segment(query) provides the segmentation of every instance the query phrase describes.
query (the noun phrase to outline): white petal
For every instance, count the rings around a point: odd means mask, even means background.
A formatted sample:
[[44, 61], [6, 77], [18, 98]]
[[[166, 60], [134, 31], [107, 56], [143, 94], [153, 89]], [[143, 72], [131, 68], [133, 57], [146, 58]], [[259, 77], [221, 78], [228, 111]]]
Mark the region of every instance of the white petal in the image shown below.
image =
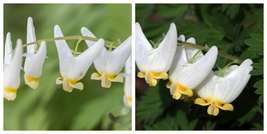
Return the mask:
[[42, 73], [42, 69], [44, 61], [46, 57], [46, 43], [43, 41], [42, 41], [38, 52], [37, 53], [32, 55], [28, 57], [26, 57], [25, 63], [24, 67], [25, 73], [27, 76], [36, 77], [40, 77]]
[[207, 54], [193, 64], [181, 65], [179, 65], [175, 74], [171, 74], [171, 78], [173, 78], [176, 80], [177, 80], [183, 85], [192, 89], [196, 88], [205, 78], [210, 72], [216, 61], [217, 57], [218, 51], [216, 46], [214, 46], [206, 53]]
[[176, 75], [178, 73], [175, 71], [180, 71], [180, 69], [182, 66], [183, 65], [188, 63], [185, 50], [184, 47], [178, 46], [177, 46], [174, 58], [172, 62], [171, 68], [169, 70], [170, 78], [174, 78], [173, 77], [172, 75]]
[[136, 63], [137, 65], [140, 70], [145, 71], [148, 67], [149, 65], [148, 60], [149, 52], [153, 49], [151, 45], [145, 36], [139, 24], [140, 23], [136, 23], [135, 25], [136, 31], [135, 39], [136, 39], [135, 53], [136, 57], [135, 55]]
[[[58, 53], [60, 65], [60, 71], [61, 75], [66, 75], [69, 69], [70, 64], [71, 62], [71, 58], [72, 60], [73, 56], [69, 47], [68, 46], [67, 42], [64, 40], [57, 40], [55, 41]], [[59, 26], [57, 24], [54, 28], [54, 37], [64, 37]]]
[[[27, 27], [27, 43], [33, 42], [36, 41], [35, 29], [33, 23], [33, 21], [31, 17], [28, 18]], [[36, 46], [36, 44], [31, 45], [27, 46], [27, 53], [34, 53]]]
[[[90, 30], [85, 27], [82, 27], [81, 30], [82, 35], [85, 36], [91, 37], [95, 38], [95, 36]], [[90, 47], [94, 44], [96, 43], [94, 41], [86, 40], [85, 41], [88, 46], [89, 47]]]
[[14, 55], [12, 59], [11, 64], [7, 65], [4, 69], [4, 87], [10, 87], [18, 89], [17, 88], [19, 87], [20, 83], [20, 72], [22, 61], [22, 51], [23, 53], [22, 44], [22, 40], [18, 38], [16, 48], [14, 50]]
[[218, 98], [224, 101], [229, 103], [235, 100], [240, 94], [245, 87], [249, 80], [251, 75], [249, 74], [252, 69], [253, 69], [251, 65], [253, 63], [252, 60], [248, 59], [246, 59], [239, 67], [235, 69], [231, 72], [226, 75], [224, 75], [223, 80], [223, 84], [226, 85], [224, 88], [216, 92], [216, 96], [220, 96]]
[[104, 41], [103, 39], [99, 39], [93, 46], [89, 48], [78, 56], [76, 57], [75, 57], [70, 66], [70, 69], [68, 73], [68, 77], [72, 79], [77, 80], [77, 81], [84, 77], [89, 68], [92, 63], [100, 53], [104, 46]]
[[5, 46], [5, 51], [4, 64], [9, 65], [7, 64], [11, 64], [12, 58], [12, 44], [11, 37], [11, 33], [8, 32], [6, 37]]
[[155, 49], [149, 57], [150, 64], [151, 70], [158, 72], [165, 72], [169, 70], [170, 69], [173, 58], [174, 57], [177, 46], [177, 33], [175, 24], [172, 23], [170, 26], [169, 30], [163, 40], [159, 45], [157, 49]]
[[126, 74], [124, 84], [124, 92], [127, 97], [131, 97], [132, 95], [132, 75], [131, 77], [132, 71], [132, 62], [131, 64], [132, 59], [131, 56], [132, 58], [131, 54], [127, 60], [126, 64], [125, 65], [125, 72]]
[[[198, 54], [196, 53], [200, 50], [199, 49], [192, 48], [190, 47], [186, 47], [185, 45], [186, 54], [188, 62], [189, 62], [189, 61], [193, 56], [194, 58], [195, 53], [196, 54], [198, 55], [196, 55], [196, 59], [194, 60], [196, 60], [204, 55], [203, 54], [201, 51], [198, 53]], [[187, 41], [186, 42], [194, 44], [196, 44], [196, 40], [195, 39], [191, 37], [192, 38], [187, 39]]]
[[200, 83], [195, 90], [198, 96], [202, 98], [204, 98], [214, 96], [215, 92], [215, 86], [216, 80], [217, 82], [220, 78], [215, 75], [213, 71], [210, 71], [210, 73], [208, 75], [205, 79], [205, 80]]
[[129, 37], [113, 51], [110, 54], [108, 58], [107, 64], [107, 68], [106, 71], [111, 74], [117, 74], [121, 71], [124, 66], [126, 62], [126, 61], [131, 53], [132, 48], [131, 50], [132, 43], [131, 36]]
[[8, 100], [8, 101], [12, 101], [15, 100], [16, 96], [17, 96], [16, 93], [12, 92], [4, 92], [4, 98]]
[[94, 61], [94, 65], [97, 71], [97, 72], [101, 73], [99, 72], [104, 73], [102, 72], [106, 71], [107, 63], [109, 56], [111, 52], [112, 51], [107, 51], [107, 50], [104, 46], [100, 54], [98, 55]]
[[180, 35], [177, 39], [177, 40], [185, 42], [185, 36], [184, 35]]

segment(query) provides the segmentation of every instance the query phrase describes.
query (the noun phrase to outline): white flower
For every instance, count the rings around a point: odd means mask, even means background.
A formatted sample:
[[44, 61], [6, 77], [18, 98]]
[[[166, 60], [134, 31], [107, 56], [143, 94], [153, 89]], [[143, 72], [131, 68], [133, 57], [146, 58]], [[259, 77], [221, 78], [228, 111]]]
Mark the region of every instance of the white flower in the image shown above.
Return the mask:
[[[216, 46], [211, 47], [209, 51], [204, 56], [200, 50], [198, 49], [191, 48], [178, 46], [176, 52], [175, 57], [173, 61], [171, 69], [169, 70], [170, 78], [169, 77], [170, 82], [167, 85], [168, 88], [170, 88], [170, 92], [172, 95], [174, 99], [178, 100], [181, 96], [183, 94], [191, 97], [193, 94], [192, 90], [194, 90], [206, 77], [212, 69], [216, 61], [217, 57], [218, 51]], [[189, 38], [186, 42], [190, 43], [195, 44], [196, 42], [194, 38]], [[178, 39], [184, 42], [185, 38], [182, 34]]]
[[[123, 77], [119, 74], [122, 69], [124, 66], [126, 61], [131, 53], [131, 36], [130, 36], [114, 50], [112, 51], [107, 50], [105, 47], [103, 48], [101, 53], [94, 61], [94, 65], [97, 71], [91, 75], [91, 79], [96, 80], [101, 80], [101, 83], [102, 87], [107, 88], [108, 88], [111, 86], [111, 82], [123, 82]], [[96, 37], [86, 28], [84, 26], [81, 30], [83, 36]], [[88, 41], [86, 41], [86, 42], [89, 48], [90, 47], [92, 42]]]
[[125, 106], [130, 107], [132, 107], [132, 57], [131, 54], [126, 62], [125, 67], [125, 75], [124, 90], [124, 95], [123, 99]]
[[[39, 77], [41, 76], [42, 72], [43, 63], [44, 63], [46, 56], [46, 44], [43, 40], [43, 42], [41, 42], [40, 47], [38, 51], [36, 49], [37, 45], [36, 44], [28, 45], [27, 48], [26, 58], [25, 62], [24, 67], [25, 74], [24, 75], [25, 83], [31, 87], [31, 88], [36, 89], [39, 85]], [[27, 31], [27, 43], [34, 42], [36, 41], [35, 30], [33, 23], [33, 21], [31, 17], [28, 18]]]
[[[82, 79], [88, 70], [90, 66], [94, 60], [100, 53], [102, 49], [104, 46], [104, 41], [103, 39], [99, 39], [93, 46], [89, 48], [79, 55], [75, 57], [72, 53], [70, 48], [68, 46], [67, 42], [64, 40], [57, 40], [55, 41], [59, 57], [60, 67], [60, 71], [61, 77], [57, 78], [56, 83], [57, 84], [63, 84], [63, 89], [68, 92], [72, 92], [73, 88], [77, 89], [82, 90], [84, 86], [81, 82], [77, 82]], [[57, 24], [54, 28], [54, 36], [57, 37], [64, 37], [59, 26]]]
[[4, 67], [4, 98], [10, 101], [12, 101], [16, 98], [16, 94], [18, 87], [19, 89], [20, 81], [20, 72], [22, 61], [22, 51], [23, 53], [22, 44], [22, 40], [20, 39], [17, 40], [16, 47], [13, 51], [12, 48], [11, 36], [10, 33], [7, 33], [5, 47]]
[[136, 63], [140, 71], [137, 75], [141, 78], [145, 78], [146, 82], [151, 86], [156, 86], [157, 82], [157, 79], [168, 79], [168, 76], [167, 71], [170, 69], [173, 58], [174, 57], [177, 45], [177, 33], [175, 24], [171, 23], [169, 30], [164, 38], [157, 48], [153, 48], [145, 36], [139, 24], [140, 23], [136, 23], [136, 48], [135, 53]]
[[251, 65], [253, 63], [251, 59], [246, 59], [240, 66], [234, 65], [230, 66], [226, 71], [222, 77], [218, 76], [218, 71], [216, 72], [211, 71], [207, 78], [195, 89], [196, 93], [202, 98], [197, 98], [194, 103], [203, 106], [209, 106], [207, 110], [207, 113], [214, 116], [218, 115], [219, 111], [219, 109], [232, 111], [235, 109], [234, 108], [230, 103], [236, 99], [240, 94], [248, 82], [250, 78], [251, 75], [249, 74], [252, 69], [253, 69]]

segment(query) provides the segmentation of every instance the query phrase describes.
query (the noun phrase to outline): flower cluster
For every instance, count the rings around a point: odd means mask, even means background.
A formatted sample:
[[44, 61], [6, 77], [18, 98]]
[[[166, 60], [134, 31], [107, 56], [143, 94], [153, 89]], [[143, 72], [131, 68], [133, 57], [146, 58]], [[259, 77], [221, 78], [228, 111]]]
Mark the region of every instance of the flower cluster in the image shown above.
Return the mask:
[[209, 106], [207, 112], [209, 114], [215, 116], [219, 114], [219, 109], [233, 111], [233, 107], [230, 103], [236, 99], [242, 91], [248, 82], [250, 77], [250, 71], [253, 69], [251, 65], [253, 63], [251, 59], [246, 59], [240, 66], [234, 65], [230, 66], [228, 65], [224, 68], [214, 72], [212, 69], [215, 64], [218, 54], [218, 50], [216, 46], [212, 46], [204, 56], [201, 50], [185, 46], [177, 46], [177, 40], [192, 44], [196, 44], [196, 40], [191, 37], [186, 40], [184, 35], [180, 35], [177, 39], [177, 33], [175, 24], [171, 24], [169, 29], [163, 40], [157, 44], [153, 43], [154, 49], [151, 45], [143, 33], [139, 23], [136, 23], [136, 51], [135, 55], [137, 67], [139, 68], [140, 72], [138, 72], [137, 76], [145, 79], [149, 86], [156, 86], [159, 79], [170, 79], [166, 86], [170, 89], [170, 93], [175, 100], [187, 97], [191, 97], [194, 99], [194, 103], [203, 106]]
[[[57, 24], [54, 28], [54, 32], [55, 42], [58, 54], [60, 71], [61, 76], [56, 79], [56, 84], [62, 84], [65, 91], [72, 92], [73, 88], [83, 90], [84, 86], [80, 81], [84, 77], [93, 62], [97, 72], [91, 75], [91, 79], [96, 80], [101, 80], [102, 87], [107, 88], [111, 88], [111, 82], [119, 82], [123, 83], [124, 77], [120, 73], [125, 65], [126, 64], [125, 71], [126, 69], [125, 96], [127, 104], [126, 106], [131, 106], [131, 86], [131, 77], [130, 79], [131, 63], [131, 36], [118, 46], [119, 47], [109, 46], [113, 49], [105, 49], [105, 39], [98, 39], [97, 41], [85, 40], [88, 47], [83, 53], [79, 53], [70, 49], [59, 26]], [[24, 76], [25, 82], [30, 88], [35, 89], [39, 87], [39, 80], [42, 74], [42, 68], [46, 57], [46, 42], [44, 41], [37, 43], [33, 21], [29, 16], [27, 26], [27, 52], [23, 54], [23, 44], [21, 39], [17, 39], [17, 44], [15, 50], [12, 49], [11, 34], [7, 33], [5, 44], [4, 71], [4, 98], [13, 101], [16, 97], [20, 82], [20, 72], [23, 60], [22, 57], [26, 57], [24, 64]], [[82, 27], [81, 32], [83, 36], [95, 38], [95, 35], [91, 31], [84, 27]], [[81, 40], [79, 40], [75, 47], [77, 47]]]

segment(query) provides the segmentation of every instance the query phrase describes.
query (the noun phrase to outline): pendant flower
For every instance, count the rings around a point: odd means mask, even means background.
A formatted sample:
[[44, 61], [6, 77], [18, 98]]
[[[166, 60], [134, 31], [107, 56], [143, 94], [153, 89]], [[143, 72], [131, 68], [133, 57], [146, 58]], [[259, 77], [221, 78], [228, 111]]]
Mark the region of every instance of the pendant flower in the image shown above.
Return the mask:
[[250, 71], [254, 68], [250, 65], [253, 63], [251, 59], [246, 59], [240, 66], [234, 65], [230, 66], [225, 72], [223, 76], [218, 76], [218, 71], [216, 72], [211, 71], [209, 75], [207, 77], [195, 90], [198, 95], [200, 98], [195, 99], [194, 103], [203, 106], [209, 106], [206, 112], [210, 115], [217, 116], [219, 112], [219, 108], [223, 110], [233, 111], [234, 109], [233, 104], [229, 104], [236, 99], [240, 94], [248, 82], [250, 78]]
[[[82, 90], [84, 86], [81, 82], [77, 82], [82, 79], [88, 70], [90, 66], [95, 59], [100, 53], [104, 46], [104, 41], [103, 39], [99, 39], [96, 43], [79, 55], [75, 57], [72, 53], [70, 48], [68, 46], [67, 42], [64, 40], [57, 40], [55, 41], [59, 57], [60, 67], [60, 71], [61, 77], [57, 78], [56, 83], [57, 84], [63, 84], [63, 89], [68, 92], [72, 92], [73, 88], [77, 89]], [[57, 37], [64, 37], [59, 26], [57, 24], [54, 29], [54, 36]]]
[[[176, 52], [175, 57], [173, 61], [171, 69], [169, 70], [170, 78], [169, 77], [170, 82], [166, 84], [169, 89], [170, 87], [170, 92], [173, 98], [174, 99], [179, 100], [182, 95], [182, 94], [186, 95], [190, 97], [193, 95], [193, 90], [202, 82], [212, 69], [216, 61], [217, 57], [218, 51], [216, 46], [211, 47], [209, 51], [204, 56], [200, 50], [192, 48], [186, 47], [182, 47], [178, 46]], [[196, 42], [194, 38], [189, 38], [186, 42], [194, 44], [196, 44]], [[185, 37], [182, 35], [180, 36], [179, 36], [178, 40], [185, 41]]]
[[173, 58], [174, 57], [177, 45], [177, 33], [175, 24], [171, 23], [169, 30], [164, 38], [157, 48], [153, 48], [145, 36], [139, 24], [140, 23], [136, 23], [136, 54], [135, 59], [136, 57], [136, 63], [140, 71], [141, 72], [138, 72], [137, 76], [141, 78], [145, 78], [146, 82], [151, 86], [156, 86], [157, 82], [157, 79], [168, 79], [168, 76], [167, 71], [170, 69]]
[[[114, 50], [112, 51], [107, 50], [105, 47], [102, 49], [101, 53], [94, 61], [94, 65], [97, 71], [91, 75], [91, 79], [96, 80], [101, 80], [101, 86], [105, 88], [110, 88], [111, 84], [111, 82], [123, 82], [123, 76], [122, 76], [119, 74], [122, 69], [124, 66], [126, 61], [131, 53], [131, 36], [130, 36]], [[88, 28], [83, 27], [81, 30], [83, 36], [95, 37], [92, 33], [92, 32], [87, 29]], [[92, 43], [91, 41], [86, 41], [86, 42], [89, 48], [90, 47]]]
[[[23, 55], [26, 55], [26, 58], [24, 67], [25, 75], [24, 73], [25, 84], [29, 85], [32, 89], [36, 89], [39, 85], [39, 77], [40, 77], [42, 73], [42, 69], [46, 56], [46, 44], [43, 40], [43, 42], [41, 42], [39, 50], [37, 52], [37, 46], [36, 44], [28, 45], [27, 48], [27, 53]], [[35, 30], [33, 23], [33, 21], [31, 17], [28, 18], [27, 31], [27, 43], [34, 42], [36, 41]]]
[[22, 40], [20, 39], [17, 40], [16, 47], [13, 51], [12, 49], [11, 34], [9, 33], [7, 33], [5, 45], [5, 49], [4, 66], [4, 98], [8, 100], [8, 101], [12, 101], [16, 98], [16, 94], [18, 87], [19, 89], [20, 81], [20, 72], [22, 61], [22, 55], [23, 51], [22, 46]]
[[124, 90], [124, 95], [123, 99], [125, 106], [130, 107], [132, 107], [132, 57], [131, 54], [126, 62], [125, 67], [125, 75]]

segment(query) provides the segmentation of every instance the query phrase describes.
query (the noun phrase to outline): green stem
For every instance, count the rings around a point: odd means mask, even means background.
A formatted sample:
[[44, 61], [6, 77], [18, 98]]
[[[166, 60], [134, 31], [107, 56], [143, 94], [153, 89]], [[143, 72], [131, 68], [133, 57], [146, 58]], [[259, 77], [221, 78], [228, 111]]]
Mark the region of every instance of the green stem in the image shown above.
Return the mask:
[[220, 70], [218, 74], [219, 77], [223, 77], [224, 74], [226, 70], [231, 64], [236, 63], [233, 61], [229, 63], [223, 68], [221, 69]]
[[[178, 45], [186, 46], [202, 50], [207, 51], [209, 50], [209, 48], [204, 46], [199, 45], [186, 42], [180, 41], [178, 41]], [[230, 55], [226, 53], [219, 51], [218, 54], [220, 56], [226, 58], [235, 62], [236, 63], [240, 64], [244, 61], [243, 60], [235, 56]]]
[[83, 39], [79, 39], [75, 47], [74, 56], [76, 57], [78, 49], [78, 47], [80, 43], [82, 40]]
[[[28, 43], [23, 45], [23, 47], [25, 47], [29, 45], [41, 43], [41, 41], [50, 42], [58, 40], [77, 40], [81, 39], [82, 40], [86, 40], [95, 41], [95, 42], [99, 40], [98, 38], [89, 37], [85, 36], [64, 36], [66, 37], [61, 37], [49, 38], [35, 41], [35, 42]], [[109, 46], [112, 42], [108, 41], [105, 40], [105, 45]], [[120, 45], [116, 43], [117, 44], [114, 43], [113, 45], [114, 47]]]

